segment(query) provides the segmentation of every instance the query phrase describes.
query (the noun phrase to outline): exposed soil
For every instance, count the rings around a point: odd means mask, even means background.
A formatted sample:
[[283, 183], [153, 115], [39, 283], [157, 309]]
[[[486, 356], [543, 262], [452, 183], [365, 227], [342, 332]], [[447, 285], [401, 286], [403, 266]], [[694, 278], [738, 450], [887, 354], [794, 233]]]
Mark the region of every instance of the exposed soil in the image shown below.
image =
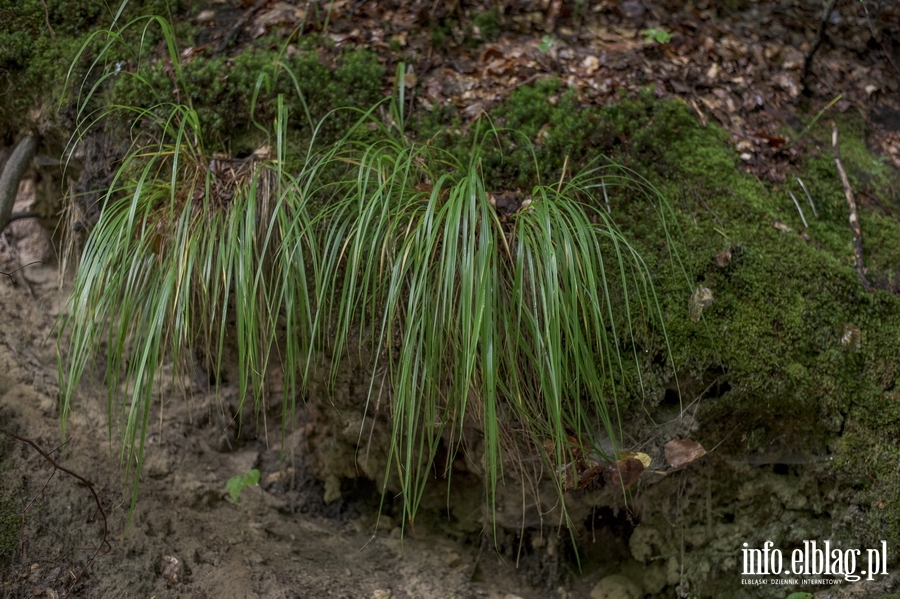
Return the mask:
[[[178, 392], [154, 416], [138, 505], [126, 530], [128, 489], [123, 493], [122, 471], [116, 468], [116, 445], [108, 443], [105, 392], [98, 380], [87, 381], [70, 421], [67, 444], [59, 448], [56, 354], [51, 328], [65, 295], [57, 290], [55, 267], [30, 268], [28, 275], [35, 299], [23, 287], [0, 281], [3, 322], [0, 345], [0, 425], [50, 451], [59, 463], [90, 480], [108, 517], [108, 543], [83, 574], [102, 538], [103, 524], [88, 488], [53, 468], [29, 446], [9, 439], [2, 445], [2, 486], [4, 498], [25, 521], [11, 563], [1, 591], [4, 597], [62, 596], [71, 588], [75, 597], [205, 597], [214, 598], [285, 597], [537, 597], [514, 568], [489, 548], [453, 542], [444, 535], [406, 533], [403, 539], [386, 516], [375, 531], [370, 494], [345, 490], [346, 498], [323, 504], [323, 485], [308, 480], [289, 454], [280, 468], [279, 439], [274, 431], [268, 443], [246, 429], [240, 434], [218, 423], [214, 395], [189, 389], [186, 403]], [[226, 478], [254, 467], [263, 469], [262, 485], [244, 490], [236, 506], [225, 491]], [[164, 571], [170, 555], [179, 561], [174, 573]], [[291, 448], [301, 440], [289, 438]]]
[[[510, 481], [506, 501], [497, 508], [500, 522], [495, 550], [490, 533], [473, 532], [457, 517], [440, 519], [468, 502], [479, 508], [482, 493], [479, 482], [447, 501], [443, 484], [433, 495], [447, 503], [424, 508], [421, 527], [403, 534], [390, 515], [390, 497], [379, 512], [379, 489], [367, 477], [341, 478], [338, 496], [325, 504], [326, 485], [310, 476], [310, 458], [340, 436], [326, 436], [315, 448], [302, 425], [282, 443], [272, 426], [267, 440], [250, 413], [242, 430], [224, 420], [216, 399], [201, 376], [182, 376], [177, 385], [162, 385], [162, 403], [153, 414], [139, 501], [128, 526], [130, 491], [117, 464], [117, 444], [108, 440], [105, 390], [97, 376], [87, 377], [69, 423], [67, 443], [60, 448], [54, 322], [64, 302], [54, 265], [29, 268], [28, 289], [5, 278], [0, 283], [3, 325], [0, 331], [0, 426], [39, 444], [64, 466], [91, 481], [106, 514], [107, 542], [101, 546], [104, 525], [88, 487], [50, 467], [30, 446], [8, 439], [0, 447], [1, 505], [24, 523], [13, 550], [2, 555], [7, 574], [2, 587], [4, 597], [254, 597], [481, 597], [504, 598], [570, 597], [619, 598], [695, 596], [784, 597], [780, 589], [742, 589], [737, 584], [740, 566], [737, 548], [744, 539], [839, 538], [848, 534], [854, 519], [853, 492], [837, 488], [825, 459], [787, 454], [728, 457], [714, 453], [654, 483], [645, 477], [626, 505], [614, 493], [580, 492], [569, 497], [580, 550], [581, 572], [555, 513], [522, 519], [517, 483]], [[850, 584], [822, 596], [886, 596], [898, 583], [891, 575], [875, 583]], [[244, 489], [238, 504], [232, 503], [224, 486], [228, 477], [255, 467], [262, 471], [261, 485]], [[226, 385], [220, 392], [221, 405], [233, 410], [235, 391]], [[682, 420], [652, 429], [666, 437], [665, 426], [693, 426]], [[0, 267], [11, 270], [9, 255], [0, 253]], [[298, 423], [313, 416], [309, 408], [300, 408]], [[477, 512], [474, 521], [487, 521]]]

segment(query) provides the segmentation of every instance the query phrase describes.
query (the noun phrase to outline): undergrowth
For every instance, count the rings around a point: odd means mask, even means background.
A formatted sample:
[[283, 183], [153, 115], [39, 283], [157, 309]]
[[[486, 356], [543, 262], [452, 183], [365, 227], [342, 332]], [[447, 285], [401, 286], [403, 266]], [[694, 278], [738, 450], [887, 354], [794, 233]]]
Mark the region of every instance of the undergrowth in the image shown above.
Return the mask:
[[[355, 343], [374, 349], [369, 409], [377, 405], [376, 372], [384, 367], [393, 432], [388, 461], [399, 477], [407, 520], [412, 523], [442, 437], [459, 448], [466, 427], [482, 432], [486, 501], [492, 506], [510, 443], [525, 444], [551, 464], [566, 464], [583, 452], [614, 462], [623, 433], [615, 410], [630, 398], [641, 397], [644, 354], [649, 346], [668, 345], [652, 271], [609, 215], [610, 196], [641, 197], [646, 216], [660, 225], [673, 269], [679, 268], [671, 208], [648, 181], [606, 158], [571, 172], [533, 171], [540, 182], [517, 194], [505, 210], [499, 209], [490, 149], [497, 138], [529, 139], [520, 132], [497, 128], [472, 137], [466, 158], [407, 136], [403, 84], [391, 101], [366, 110], [336, 111], [316, 123], [305, 151], [289, 160], [290, 106], [311, 106], [300, 84], [293, 102], [278, 94], [267, 141], [246, 158], [223, 157], [209, 152], [205, 117], [191, 104], [162, 98], [152, 105], [115, 105], [98, 112], [90, 109], [106, 78], [119, 77], [118, 89], [151, 84], [142, 70], [105, 73], [82, 97], [82, 133], [108, 118], [131, 118], [138, 133], [104, 200], [105, 208], [84, 249], [70, 305], [60, 330], [69, 334], [68, 361], [61, 373], [64, 423], [80, 378], [91, 356], [106, 348], [111, 428], [122, 432], [122, 463], [133, 470], [132, 507], [135, 501], [157, 371], [199, 345], [220, 364], [226, 335], [236, 340], [241, 402], [250, 397], [259, 411], [266, 370], [283, 367], [287, 385], [284, 422], [290, 422], [295, 399], [308, 380], [317, 350], [330, 350], [333, 374], [346, 348]], [[137, 19], [127, 27], [159, 27], [179, 90], [191, 89], [170, 25], [162, 18]], [[344, 124], [349, 113], [354, 122], [337, 141], [317, 142], [320, 135], [328, 137], [332, 118]], [[108, 49], [125, 37], [105, 31]], [[554, 477], [560, 495], [568, 483]]]

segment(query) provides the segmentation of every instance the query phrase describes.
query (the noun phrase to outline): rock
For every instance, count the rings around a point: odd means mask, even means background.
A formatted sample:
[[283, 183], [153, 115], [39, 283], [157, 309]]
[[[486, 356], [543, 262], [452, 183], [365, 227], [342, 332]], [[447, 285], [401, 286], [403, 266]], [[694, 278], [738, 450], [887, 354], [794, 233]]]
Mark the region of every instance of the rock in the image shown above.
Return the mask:
[[392, 595], [392, 591], [389, 589], [378, 589], [373, 591], [373, 599], [390, 599]]
[[600, 582], [595, 585], [590, 594], [590, 599], [640, 599], [643, 594], [641, 589], [638, 585], [628, 578], [620, 574], [615, 574], [603, 578]]
[[629, 540], [629, 548], [634, 559], [640, 562], [647, 563], [651, 557], [661, 554], [662, 538], [657, 530], [646, 525], [638, 525], [634, 530]]

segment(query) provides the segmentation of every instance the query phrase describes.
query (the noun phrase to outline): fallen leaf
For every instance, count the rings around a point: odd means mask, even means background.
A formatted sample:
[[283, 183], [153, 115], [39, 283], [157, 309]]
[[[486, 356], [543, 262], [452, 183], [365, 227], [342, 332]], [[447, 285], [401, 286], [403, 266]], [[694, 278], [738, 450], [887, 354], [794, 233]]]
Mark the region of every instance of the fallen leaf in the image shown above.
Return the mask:
[[786, 225], [777, 218], [773, 223], [773, 227], [783, 232], [792, 232], [793, 230], [792, 228]]
[[681, 468], [706, 454], [706, 451], [701, 444], [695, 441], [687, 439], [673, 439], [664, 446], [665, 457], [666, 461], [672, 468], [676, 470]]
[[724, 268], [730, 263], [732, 256], [731, 252], [727, 250], [718, 250], [716, 258], [716, 262], [719, 267]]
[[622, 452], [619, 457], [621, 461], [628, 458], [634, 458], [639, 460], [645, 468], [649, 468], [653, 459], [648, 454], [640, 452]]
[[692, 322], [699, 322], [704, 309], [713, 304], [713, 295], [711, 290], [699, 284], [695, 291], [691, 296], [689, 300], [689, 315]]
[[638, 479], [645, 468], [641, 460], [633, 457], [625, 458], [609, 466], [610, 477], [613, 484], [623, 489], [627, 489], [633, 485]]
[[171, 585], [178, 581], [179, 567], [179, 560], [172, 556], [162, 556], [162, 564], [161, 575], [166, 581], [168, 585]]

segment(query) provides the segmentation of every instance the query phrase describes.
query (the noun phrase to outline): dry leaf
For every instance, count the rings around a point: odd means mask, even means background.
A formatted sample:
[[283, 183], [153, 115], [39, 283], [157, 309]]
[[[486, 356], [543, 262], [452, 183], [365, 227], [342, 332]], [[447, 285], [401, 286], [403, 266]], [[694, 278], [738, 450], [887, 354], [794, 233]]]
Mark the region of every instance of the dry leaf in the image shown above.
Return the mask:
[[720, 268], [725, 268], [730, 263], [732, 256], [731, 252], [727, 250], [718, 250], [716, 258], [716, 262]]
[[773, 222], [773, 227], [783, 232], [792, 232], [792, 228], [786, 225], [778, 219]]
[[639, 460], [645, 468], [649, 468], [653, 459], [648, 454], [640, 452], [622, 452], [619, 457], [621, 461], [628, 458], [634, 458]]
[[689, 315], [692, 322], [699, 322], [704, 309], [713, 304], [713, 295], [711, 290], [699, 284], [689, 300]]
[[162, 564], [161, 575], [166, 581], [169, 586], [177, 582], [180, 568], [178, 559], [172, 556], [162, 556]]
[[706, 454], [706, 451], [701, 444], [695, 441], [687, 439], [673, 439], [667, 443], [664, 447], [666, 461], [672, 468], [676, 470], [681, 468]]
[[618, 461], [609, 467], [611, 481], [620, 488], [627, 489], [636, 482], [645, 468], [641, 460], [631, 457]]

